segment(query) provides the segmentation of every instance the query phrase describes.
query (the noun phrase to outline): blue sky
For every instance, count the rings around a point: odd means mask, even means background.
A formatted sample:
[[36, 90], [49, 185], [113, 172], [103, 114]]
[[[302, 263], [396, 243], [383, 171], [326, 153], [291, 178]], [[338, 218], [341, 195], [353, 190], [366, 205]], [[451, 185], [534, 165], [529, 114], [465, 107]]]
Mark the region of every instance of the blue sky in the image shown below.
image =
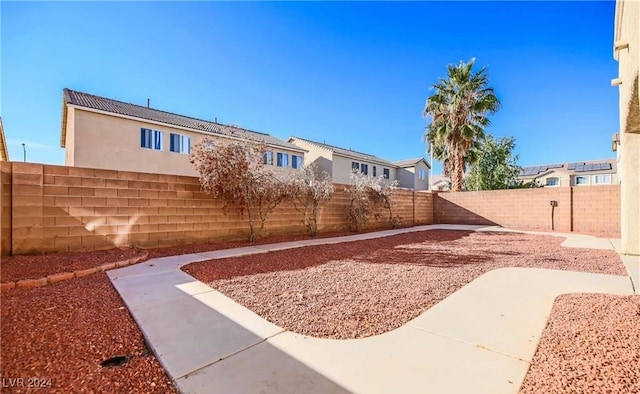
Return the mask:
[[[615, 157], [610, 147], [611, 135], [618, 130], [618, 91], [609, 84], [618, 74], [612, 51], [615, 2], [288, 2], [259, 3], [203, 2], [1, 2], [1, 111], [11, 160], [22, 160], [22, 142], [27, 146], [28, 161], [64, 164], [64, 152], [59, 144], [63, 87], [142, 105], [150, 98], [152, 107], [194, 117], [234, 124], [285, 139], [292, 134], [396, 160], [426, 155], [422, 135], [427, 121], [421, 115], [432, 85], [446, 74], [446, 65], [476, 57], [476, 65], [489, 67], [490, 82], [503, 105], [488, 130], [496, 136], [515, 136], [520, 166]], [[434, 175], [442, 169], [436, 162]]]

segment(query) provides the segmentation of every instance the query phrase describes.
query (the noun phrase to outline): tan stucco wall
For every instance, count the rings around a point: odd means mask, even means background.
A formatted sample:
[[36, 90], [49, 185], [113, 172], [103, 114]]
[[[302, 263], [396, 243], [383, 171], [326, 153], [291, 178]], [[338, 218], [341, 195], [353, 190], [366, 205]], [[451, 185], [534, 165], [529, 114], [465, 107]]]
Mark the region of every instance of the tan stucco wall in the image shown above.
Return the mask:
[[[619, 156], [619, 172], [624, 175], [621, 179], [621, 250], [623, 254], [640, 255], [640, 102], [638, 102], [638, 89], [640, 69], [640, 2], [636, 0], [632, 1], [616, 1], [616, 14], [614, 44], [614, 57], [618, 60], [619, 66], [618, 78], [623, 82], [619, 86], [620, 137]], [[616, 51], [615, 47], [616, 43], [628, 43], [628, 47]]]
[[399, 183], [399, 187], [408, 188], [414, 188], [416, 178], [414, 173], [415, 167], [410, 167], [406, 168], [397, 168], [397, 179]]
[[290, 143], [308, 151], [304, 156], [304, 165], [306, 166], [315, 163], [320, 170], [326, 172], [330, 175], [332, 175], [332, 152], [326, 149], [320, 147], [314, 144], [309, 143], [303, 140], [294, 139], [289, 141]]
[[75, 135], [74, 131], [75, 117], [75, 109], [68, 106], [66, 113], [67, 118], [66, 122], [65, 141], [65, 166], [75, 166]]
[[[170, 134], [173, 133], [190, 136], [192, 148], [206, 137], [210, 135], [179, 128], [156, 124], [143, 121], [117, 117], [76, 108], [69, 112], [66, 149], [67, 153], [67, 165], [80, 167], [191, 176], [197, 176], [188, 159], [188, 155], [169, 151], [170, 145]], [[141, 128], [163, 131], [163, 150], [148, 149], [140, 146]], [[298, 152], [273, 148], [275, 163], [275, 153], [281, 152], [290, 154], [289, 165], [291, 165], [291, 155], [305, 156], [302, 152]]]
[[[429, 168], [423, 161], [419, 161], [414, 169], [415, 173], [414, 175], [415, 177], [414, 190], [428, 190], [429, 180]], [[425, 171], [425, 178], [422, 180], [419, 179], [419, 170], [422, 169]]]
[[333, 154], [333, 181], [336, 183], [351, 184], [350, 177], [352, 166], [352, 162], [357, 162], [361, 164], [363, 163], [368, 165], [368, 173], [371, 177], [373, 174], [373, 166], [376, 166], [377, 170], [377, 176], [382, 176], [384, 168], [389, 168], [389, 172], [390, 174], [389, 179], [394, 180], [396, 179], [396, 168], [388, 166], [384, 166], [380, 164], [376, 163], [353, 159]]

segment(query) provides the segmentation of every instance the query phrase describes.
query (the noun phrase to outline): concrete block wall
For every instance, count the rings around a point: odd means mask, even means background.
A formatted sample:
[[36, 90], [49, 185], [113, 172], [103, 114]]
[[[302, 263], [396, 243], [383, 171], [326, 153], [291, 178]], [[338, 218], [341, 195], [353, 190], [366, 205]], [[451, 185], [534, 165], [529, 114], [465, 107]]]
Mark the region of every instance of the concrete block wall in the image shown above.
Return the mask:
[[[560, 187], [470, 192], [461, 193], [439, 192], [434, 199], [434, 223], [496, 225], [517, 229], [544, 231], [552, 231], [552, 213], [553, 215], [553, 230], [560, 232], [572, 232], [598, 234], [609, 236], [620, 235], [620, 185], [602, 186]], [[557, 206], [552, 209], [550, 204], [552, 200], [557, 201]]]
[[597, 233], [620, 234], [621, 205], [620, 202], [620, 185], [601, 185], [603, 186], [580, 187], [573, 188], [573, 231], [584, 233]]
[[[28, 163], [11, 162], [2, 164], [2, 255], [97, 250], [121, 246], [139, 245], [145, 247], [167, 246], [184, 243], [204, 242], [248, 238], [247, 214], [241, 215], [235, 206], [226, 206], [222, 200], [213, 198], [200, 191], [199, 180], [194, 177], [47, 165]], [[319, 231], [344, 231], [350, 227], [345, 218], [349, 200], [343, 190], [345, 185], [337, 185], [334, 197], [320, 212]], [[269, 215], [263, 235], [292, 234], [305, 234], [306, 230], [301, 221], [301, 216], [291, 205], [283, 204]], [[403, 225], [414, 225], [413, 191], [399, 191], [394, 200], [395, 213], [403, 216]], [[381, 220], [371, 222], [366, 229], [389, 228], [385, 212], [381, 212]]]
[[[2, 255], [97, 250], [130, 245], [154, 247], [188, 243], [246, 239], [248, 235], [247, 217], [240, 214], [236, 208], [201, 192], [198, 178], [192, 177], [12, 162], [2, 162], [0, 169], [1, 223]], [[613, 235], [620, 233], [620, 185], [605, 186], [544, 188], [459, 193], [398, 190], [393, 198], [393, 213], [401, 217], [400, 227], [436, 223], [499, 225], [516, 229], [551, 231], [551, 199], [559, 202], [553, 211], [555, 231]], [[320, 210], [319, 232], [348, 231], [347, 212], [349, 201], [344, 189], [347, 185], [336, 184], [333, 199]], [[301, 215], [290, 205], [284, 204], [269, 215], [263, 235], [305, 234], [306, 230], [301, 222]], [[364, 229], [379, 229], [390, 228], [387, 211], [379, 210], [380, 218], [370, 222]]]

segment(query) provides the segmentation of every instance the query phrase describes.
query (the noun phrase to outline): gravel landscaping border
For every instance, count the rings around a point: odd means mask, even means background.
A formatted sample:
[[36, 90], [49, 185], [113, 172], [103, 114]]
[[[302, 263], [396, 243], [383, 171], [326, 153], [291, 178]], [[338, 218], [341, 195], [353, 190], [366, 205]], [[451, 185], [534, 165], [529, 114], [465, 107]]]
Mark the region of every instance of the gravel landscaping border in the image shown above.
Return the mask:
[[481, 232], [450, 230], [429, 230], [395, 235], [383, 238], [290, 249], [254, 255], [197, 262], [183, 266], [182, 270], [223, 293], [273, 323], [285, 329], [299, 334], [322, 338], [343, 339], [362, 338], [383, 333], [403, 325], [482, 274], [493, 269], [508, 267], [529, 267], [568, 270], [620, 275], [627, 274], [618, 254], [613, 251], [561, 247], [564, 238], [553, 236], [506, 232]]
[[640, 295], [622, 296], [599, 294], [567, 294], [557, 298], [533, 360], [520, 390], [520, 394], [547, 393], [635, 393], [640, 393]]
[[[99, 272], [74, 280], [70, 280], [43, 287], [12, 289], [1, 293], [0, 327], [2, 335], [0, 341], [0, 375], [6, 386], [13, 382], [12, 387], [3, 387], [2, 391], [21, 393], [38, 391], [67, 393], [78, 392], [139, 393], [178, 393], [155, 356], [146, 347], [142, 333], [105, 273]], [[123, 364], [103, 367], [102, 363], [114, 357], [122, 357]], [[34, 382], [38, 384], [40, 388], [33, 386]]]

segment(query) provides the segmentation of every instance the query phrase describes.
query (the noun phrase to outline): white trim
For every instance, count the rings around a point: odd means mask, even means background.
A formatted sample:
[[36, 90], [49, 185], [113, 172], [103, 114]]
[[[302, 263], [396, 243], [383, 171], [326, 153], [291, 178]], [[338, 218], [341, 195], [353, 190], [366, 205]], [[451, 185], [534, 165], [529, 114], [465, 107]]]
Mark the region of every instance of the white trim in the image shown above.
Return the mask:
[[[114, 117], [138, 121], [139, 121], [164, 127], [169, 127], [181, 130], [193, 132], [213, 137], [218, 137], [241, 141], [249, 141], [246, 139], [229, 136], [185, 127], [157, 121], [126, 115], [115, 113], [77, 105], [69, 103], [67, 103], [67, 106], [72, 108]], [[299, 147], [295, 148], [284, 147], [266, 142], [265, 143], [270, 147], [285, 150], [296, 151], [305, 153], [309, 151]]]

